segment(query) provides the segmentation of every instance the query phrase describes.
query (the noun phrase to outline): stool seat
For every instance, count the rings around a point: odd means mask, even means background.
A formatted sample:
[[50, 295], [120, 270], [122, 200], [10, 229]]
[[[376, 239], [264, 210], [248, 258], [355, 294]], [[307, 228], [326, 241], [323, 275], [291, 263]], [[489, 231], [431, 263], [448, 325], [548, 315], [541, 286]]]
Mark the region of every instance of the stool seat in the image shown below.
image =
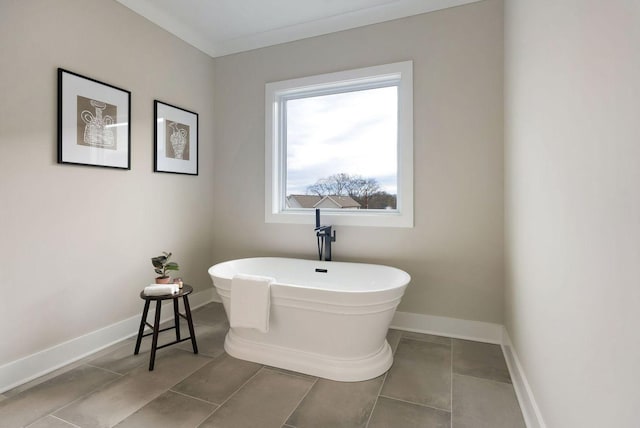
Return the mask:
[[[140, 298], [145, 300], [143, 312], [135, 347], [134, 356], [139, 353], [142, 338], [147, 336], [152, 335], [152, 343], [150, 356], [149, 371], [154, 369], [156, 350], [188, 340], [191, 340], [193, 351], [196, 355], [198, 351], [190, 308], [188, 299], [188, 295], [192, 293], [193, 289], [190, 285], [184, 284], [178, 293], [156, 296], [149, 296], [144, 294], [144, 289], [140, 294]], [[160, 330], [161, 306], [163, 300], [173, 300], [174, 318], [174, 325]], [[158, 333], [175, 328], [176, 336], [176, 340], [157, 347], [158, 337]], [[189, 328], [190, 336], [185, 338], [181, 338], [179, 320], [180, 316], [186, 320]], [[148, 313], [149, 307], [152, 301], [157, 301], [153, 326], [146, 321]], [[185, 314], [179, 313], [179, 299], [182, 297]], [[144, 329], [146, 325], [152, 329], [151, 333], [144, 334]]]

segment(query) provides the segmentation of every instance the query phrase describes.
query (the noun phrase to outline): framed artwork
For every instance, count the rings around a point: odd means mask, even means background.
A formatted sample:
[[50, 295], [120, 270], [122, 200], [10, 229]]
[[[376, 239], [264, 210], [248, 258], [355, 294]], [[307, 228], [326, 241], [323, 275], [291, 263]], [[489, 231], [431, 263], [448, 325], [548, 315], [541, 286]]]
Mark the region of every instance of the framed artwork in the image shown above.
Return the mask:
[[130, 169], [131, 135], [130, 126], [131, 92], [63, 69], [58, 68], [58, 163], [126, 169]]
[[184, 109], [155, 100], [154, 107], [155, 126], [154, 131], [154, 148], [155, 152], [154, 167], [154, 172], [163, 172], [193, 175], [198, 175], [198, 114]]

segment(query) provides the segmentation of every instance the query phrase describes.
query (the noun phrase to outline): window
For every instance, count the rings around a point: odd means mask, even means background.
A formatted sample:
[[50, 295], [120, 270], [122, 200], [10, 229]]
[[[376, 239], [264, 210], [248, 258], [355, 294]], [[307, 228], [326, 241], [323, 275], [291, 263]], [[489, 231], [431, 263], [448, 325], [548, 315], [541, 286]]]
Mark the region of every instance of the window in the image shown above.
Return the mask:
[[413, 227], [413, 154], [412, 61], [397, 63], [266, 84], [266, 191], [265, 220], [269, 222], [313, 224], [314, 220], [313, 208], [322, 208], [323, 222], [339, 225]]

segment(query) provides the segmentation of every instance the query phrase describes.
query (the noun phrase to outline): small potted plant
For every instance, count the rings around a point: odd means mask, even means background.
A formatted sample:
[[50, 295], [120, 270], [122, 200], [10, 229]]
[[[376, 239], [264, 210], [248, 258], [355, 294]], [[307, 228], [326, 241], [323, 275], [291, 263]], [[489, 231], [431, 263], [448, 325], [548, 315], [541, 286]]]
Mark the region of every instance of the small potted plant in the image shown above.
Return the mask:
[[152, 263], [154, 267], [155, 272], [159, 275], [156, 279], [156, 283], [161, 284], [166, 284], [170, 282], [170, 278], [166, 271], [179, 271], [179, 265], [175, 262], [169, 262], [172, 253], [163, 252], [163, 255], [151, 258]]

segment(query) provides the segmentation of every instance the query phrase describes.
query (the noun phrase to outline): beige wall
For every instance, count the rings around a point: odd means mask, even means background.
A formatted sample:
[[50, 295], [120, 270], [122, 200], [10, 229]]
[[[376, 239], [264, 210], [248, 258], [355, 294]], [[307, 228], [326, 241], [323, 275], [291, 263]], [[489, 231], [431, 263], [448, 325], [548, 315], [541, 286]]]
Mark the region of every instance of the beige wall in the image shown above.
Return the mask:
[[[153, 281], [154, 276], [149, 259], [164, 250], [173, 251], [183, 268], [180, 274], [198, 289], [211, 286], [206, 270], [211, 261], [211, 243], [213, 136], [213, 60], [113, 1], [95, 0], [3, 0], [0, 4], [0, 59], [0, 196], [0, 280], [1, 286], [0, 365], [141, 313], [140, 289]], [[132, 159], [130, 171], [57, 164], [57, 66], [124, 88], [132, 92]], [[156, 98], [200, 113], [200, 173], [199, 177], [153, 173], [153, 102]]]
[[283, 255], [307, 258], [316, 257], [316, 242], [311, 225], [264, 224], [264, 99], [265, 83], [298, 77], [407, 60], [414, 60], [414, 97], [415, 229], [347, 227], [337, 227], [337, 241], [333, 247], [333, 259], [390, 264], [405, 269], [414, 278], [399, 309], [403, 311], [501, 323], [503, 302], [503, 102], [502, 89], [503, 3], [497, 0], [490, 0], [470, 5], [215, 59], [216, 153], [214, 165], [214, 203], [213, 256], [215, 261], [262, 255]]
[[640, 191], [640, 100], [640, 3], [623, 0], [608, 1], [543, 1], [511, 0], [506, 2], [505, 95], [505, 126], [508, 239], [508, 271], [506, 293], [506, 325], [539, 406], [548, 427], [638, 427], [640, 399]]
[[[412, 59], [414, 63], [415, 169], [415, 229], [339, 227], [334, 259], [385, 263], [406, 269], [414, 278], [400, 309], [404, 311], [502, 323], [503, 273], [502, 66], [502, 1], [494, 0], [212, 60], [114, 1], [85, 0], [31, 1], [6, 0], [0, 3], [0, 27], [8, 37], [1, 38], [0, 101], [0, 276], [7, 294], [0, 301], [0, 311], [6, 321], [0, 328], [0, 365], [139, 314], [142, 305], [137, 292], [154, 278], [148, 258], [164, 250], [172, 250], [183, 267], [181, 274], [199, 290], [211, 286], [206, 270], [213, 262], [244, 256], [275, 255], [315, 258], [315, 239], [309, 226], [264, 224], [264, 88], [265, 82]], [[132, 171], [126, 171], [56, 164], [57, 66], [124, 88], [132, 92]], [[198, 177], [153, 173], [152, 106], [156, 98], [200, 113], [200, 173]]]

